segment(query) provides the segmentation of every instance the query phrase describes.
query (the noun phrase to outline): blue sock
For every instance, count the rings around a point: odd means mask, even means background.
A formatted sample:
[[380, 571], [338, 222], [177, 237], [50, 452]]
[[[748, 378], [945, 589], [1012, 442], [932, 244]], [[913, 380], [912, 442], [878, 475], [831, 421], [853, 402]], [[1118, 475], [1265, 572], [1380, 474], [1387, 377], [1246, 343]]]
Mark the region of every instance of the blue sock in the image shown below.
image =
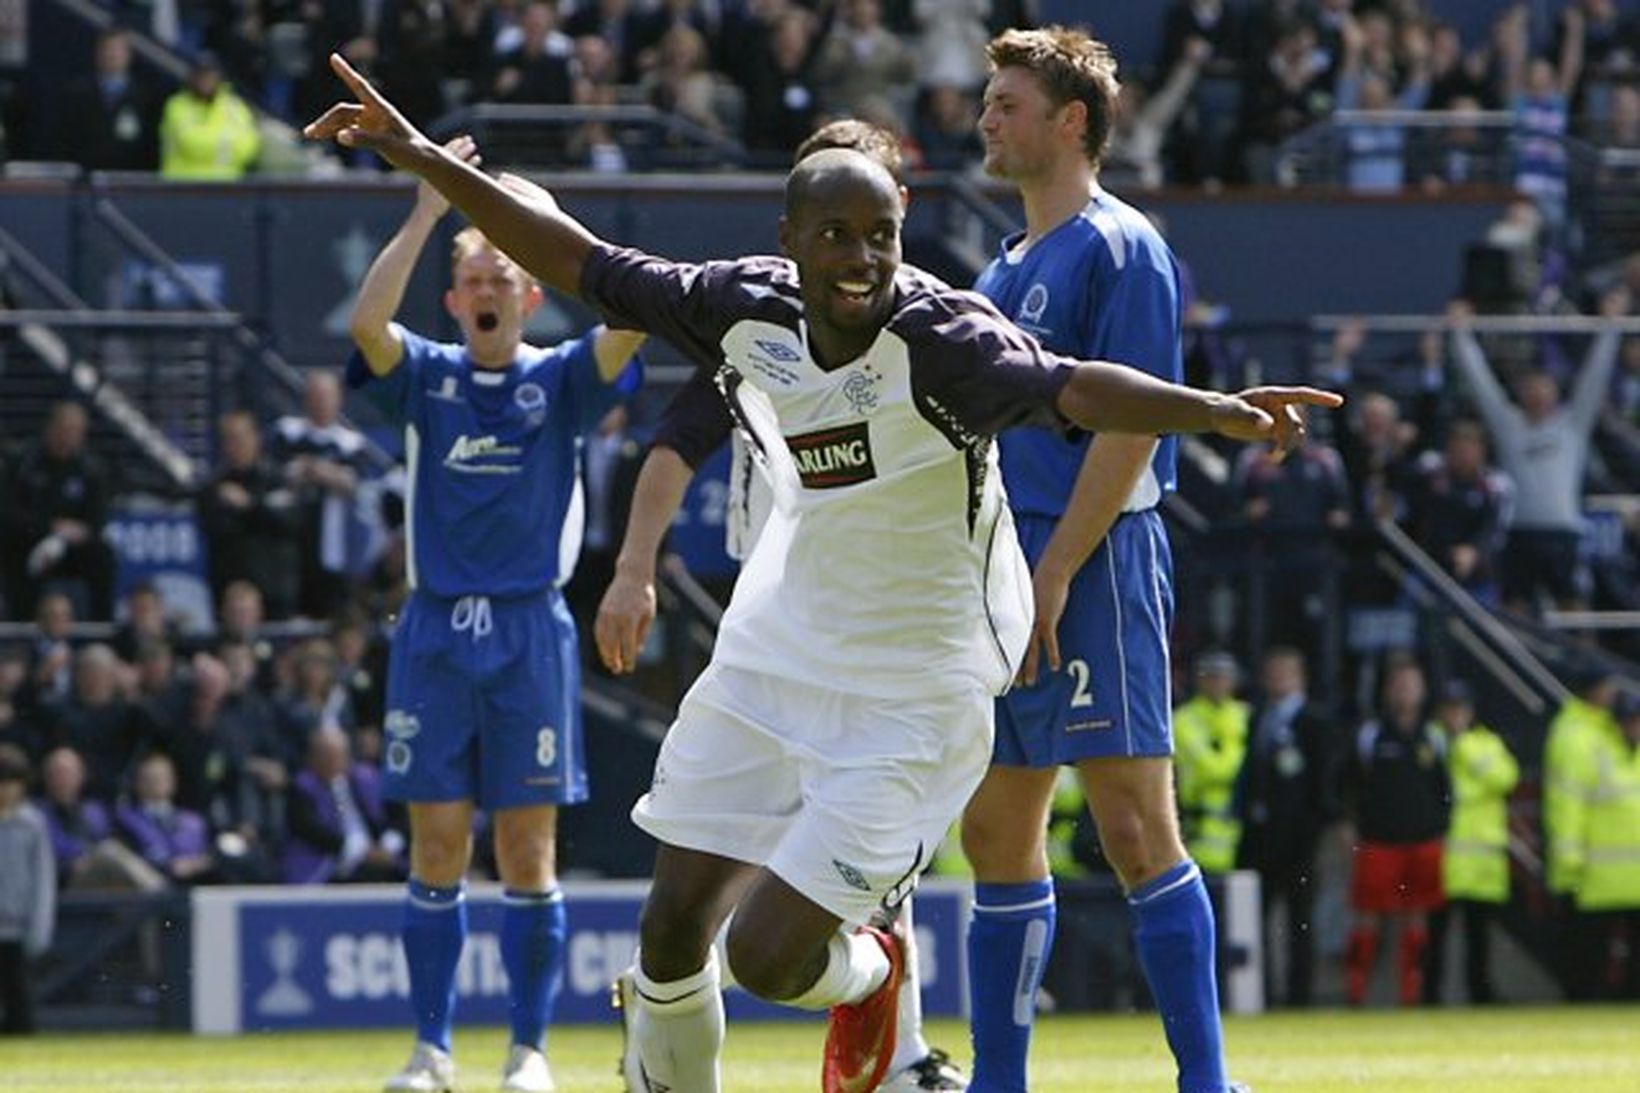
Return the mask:
[[456, 972], [468, 930], [467, 908], [462, 884], [446, 888], [433, 888], [412, 878], [409, 882], [402, 937], [409, 972], [411, 1001], [415, 1016], [418, 1039], [450, 1051]]
[[1188, 859], [1129, 893], [1128, 900], [1134, 919], [1134, 936], [1140, 960], [1164, 1026], [1165, 1034], [1178, 1066], [1180, 1093], [1224, 1093], [1227, 1087], [1216, 978], [1216, 945], [1214, 913], [1199, 869], [1194, 862]]
[[1052, 880], [1046, 879], [1022, 884], [977, 884], [967, 944], [970, 973], [970, 1014], [975, 1060], [970, 1093], [1025, 1093], [1027, 1086], [1027, 1059], [1037, 991], [1052, 945], [1057, 914]]
[[546, 892], [521, 892], [509, 889], [505, 892], [501, 940], [502, 960], [509, 979], [509, 1007], [513, 1043], [539, 1049], [543, 1046], [544, 1035], [563, 981], [566, 934], [566, 911], [561, 889], [554, 888]]

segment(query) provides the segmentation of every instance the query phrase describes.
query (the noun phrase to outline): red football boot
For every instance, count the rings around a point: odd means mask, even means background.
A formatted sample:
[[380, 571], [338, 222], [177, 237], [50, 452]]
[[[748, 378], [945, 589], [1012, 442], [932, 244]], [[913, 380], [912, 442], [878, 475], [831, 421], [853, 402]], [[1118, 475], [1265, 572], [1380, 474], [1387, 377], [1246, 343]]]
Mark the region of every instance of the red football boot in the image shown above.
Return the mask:
[[869, 934], [882, 946], [889, 961], [889, 974], [877, 990], [860, 1002], [835, 1006], [830, 1011], [829, 1028], [823, 1056], [822, 1093], [870, 1093], [878, 1088], [885, 1077], [893, 1056], [897, 1034], [898, 992], [905, 971], [905, 950], [898, 933], [863, 925], [858, 933]]

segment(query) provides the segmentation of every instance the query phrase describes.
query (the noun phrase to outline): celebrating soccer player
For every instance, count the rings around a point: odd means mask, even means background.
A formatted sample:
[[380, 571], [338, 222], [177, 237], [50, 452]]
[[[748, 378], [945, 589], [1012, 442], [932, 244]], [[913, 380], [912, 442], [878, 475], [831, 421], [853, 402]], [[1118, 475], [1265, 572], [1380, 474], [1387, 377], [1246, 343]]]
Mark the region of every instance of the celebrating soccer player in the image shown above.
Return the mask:
[[822, 1088], [874, 1090], [889, 1067], [904, 956], [898, 937], [863, 925], [879, 907], [901, 900], [990, 763], [993, 703], [1018, 671], [1032, 627], [1028, 571], [1004, 501], [993, 436], [1027, 422], [1144, 433], [1211, 430], [1236, 439], [1292, 444], [1303, 435], [1302, 405], [1337, 406], [1338, 396], [1305, 388], [1260, 388], [1229, 396], [1175, 385], [1119, 364], [1073, 360], [1047, 351], [983, 300], [900, 264], [901, 197], [882, 164], [852, 150], [824, 150], [791, 171], [779, 236], [786, 256], [681, 264], [605, 243], [554, 205], [492, 179], [419, 133], [339, 56], [331, 62], [360, 101], [335, 105], [306, 132], [372, 151], [431, 182], [522, 266], [556, 289], [578, 293], [615, 323], [664, 336], [714, 372], [718, 385], [675, 411], [661, 439], [689, 459], [727, 402], [768, 466], [775, 506], [735, 588], [710, 664], [685, 698], [633, 818], [662, 843], [641, 920], [634, 1031], [648, 1088], [715, 1092], [724, 1021], [712, 940], [732, 912], [726, 950], [736, 980], [757, 996], [831, 1013]]

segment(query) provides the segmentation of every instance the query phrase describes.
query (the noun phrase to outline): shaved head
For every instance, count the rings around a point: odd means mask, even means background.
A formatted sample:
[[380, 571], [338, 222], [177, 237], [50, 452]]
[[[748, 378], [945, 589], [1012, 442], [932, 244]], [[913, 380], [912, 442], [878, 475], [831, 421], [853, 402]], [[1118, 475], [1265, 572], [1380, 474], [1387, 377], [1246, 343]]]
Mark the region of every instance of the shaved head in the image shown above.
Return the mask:
[[899, 185], [887, 169], [877, 160], [856, 150], [843, 148], [827, 148], [806, 157], [794, 167], [788, 176], [785, 191], [785, 216], [791, 219], [797, 218], [817, 195], [834, 195], [844, 190], [867, 188], [877, 189], [888, 196], [897, 206], [899, 202]]

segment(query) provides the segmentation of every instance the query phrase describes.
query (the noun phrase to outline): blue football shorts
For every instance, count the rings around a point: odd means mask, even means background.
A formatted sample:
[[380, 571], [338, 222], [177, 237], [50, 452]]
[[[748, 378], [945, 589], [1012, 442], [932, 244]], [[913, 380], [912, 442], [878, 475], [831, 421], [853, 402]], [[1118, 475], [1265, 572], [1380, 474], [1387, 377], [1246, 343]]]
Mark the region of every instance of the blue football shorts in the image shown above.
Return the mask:
[[588, 796], [579, 702], [580, 666], [574, 621], [557, 589], [514, 598], [472, 596], [450, 599], [417, 590], [407, 601], [397, 626], [390, 653], [383, 761], [386, 793], [393, 799], [414, 802], [472, 800], [486, 810], [584, 801]]
[[[997, 700], [994, 764], [1045, 767], [1104, 757], [1164, 757], [1172, 754], [1169, 642], [1173, 615], [1172, 558], [1161, 516], [1154, 509], [1122, 515], [1073, 580], [1058, 631], [1062, 668], [1048, 673], [1044, 659], [1035, 686], [1016, 686]], [[1057, 523], [1053, 518], [1025, 515], [1017, 517], [1021, 544], [1033, 570]]]

